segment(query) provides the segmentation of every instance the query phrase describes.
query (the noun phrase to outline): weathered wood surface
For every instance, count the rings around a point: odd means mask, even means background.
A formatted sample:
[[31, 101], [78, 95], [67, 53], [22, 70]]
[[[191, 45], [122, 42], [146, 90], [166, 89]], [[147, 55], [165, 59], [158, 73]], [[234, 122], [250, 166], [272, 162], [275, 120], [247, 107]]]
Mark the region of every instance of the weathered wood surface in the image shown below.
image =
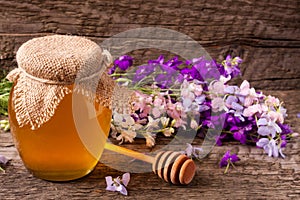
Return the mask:
[[[0, 0], [0, 74], [16, 67], [15, 54], [20, 45], [30, 39], [35, 37], [52, 34], [68, 34], [85, 36], [100, 44], [104, 40], [116, 34], [135, 28], [148, 27], [163, 27], [184, 33], [200, 43], [208, 52], [211, 56], [220, 60], [229, 53], [242, 57], [245, 62], [241, 67], [243, 72], [243, 79], [248, 79], [254, 88], [277, 90], [270, 92], [285, 101], [289, 114], [287, 121], [293, 128], [295, 132], [300, 132], [300, 119], [295, 117], [300, 111], [300, 56], [300, 17], [299, 13], [300, 7], [299, 0], [271, 0], [267, 1], [253, 0], [226, 1], [216, 0], [141, 1], [135, 0], [114, 1], [80, 0], [59, 1], [39, 0], [22, 1], [14, 0]], [[230, 144], [220, 147], [215, 147], [210, 155], [197, 164], [197, 173], [194, 181], [187, 187], [174, 186], [167, 184], [151, 173], [138, 173], [132, 174], [132, 179], [128, 187], [129, 196], [125, 197], [116, 193], [105, 191], [105, 182], [104, 177], [108, 175], [118, 176], [123, 173], [99, 163], [94, 171], [89, 175], [79, 180], [63, 183], [55, 183], [41, 180], [34, 177], [25, 169], [13, 144], [11, 134], [0, 132], [0, 153], [12, 159], [6, 168], [6, 173], [0, 173], [0, 199], [167, 199], [299, 199], [300, 195], [299, 138], [292, 139], [285, 150], [286, 158], [280, 159], [268, 158], [259, 148]], [[237, 169], [231, 169], [227, 175], [223, 174], [224, 169], [218, 169], [218, 162], [227, 149], [231, 149], [243, 159], [236, 165]], [[141, 50], [130, 53], [140, 60], [146, 60], [159, 55], [160, 51], [148, 50]], [[126, 147], [145, 152], [150, 151], [140, 142]], [[168, 141], [161, 140], [156, 149]], [[289, 91], [279, 91], [289, 89]]]
[[[201, 44], [213, 58], [220, 60], [229, 53], [242, 57], [245, 61], [242, 66], [243, 78], [250, 80], [254, 87], [261, 89], [300, 89], [300, 56], [300, 17], [299, 13], [300, 5], [298, 0], [272, 0], [268, 1], [252, 0], [227, 1], [221, 0], [189, 0], [167, 1], [156, 0], [148, 1], [130, 0], [116, 1], [105, 0], [101, 1], [93, 0], [84, 1], [78, 0], [59, 1], [41, 0], [29, 0], [25, 1], [13, 0], [0, 0], [0, 64], [2, 71], [7, 71], [16, 66], [15, 53], [22, 43], [34, 37], [51, 34], [69, 34], [86, 36], [99, 43], [105, 39], [122, 32], [131, 29], [151, 26], [168, 28], [186, 34]], [[146, 58], [155, 58], [158, 52], [150, 54], [147, 50], [133, 54], [140, 60], [146, 61]]]
[[[12, 159], [6, 167], [6, 173], [0, 173], [0, 199], [299, 199], [300, 195], [300, 149], [299, 147], [300, 137], [292, 139], [284, 150], [286, 157], [285, 159], [276, 159], [268, 157], [259, 149], [255, 147], [232, 144], [226, 144], [221, 147], [215, 147], [208, 157], [197, 163], [197, 172], [195, 178], [189, 186], [176, 186], [167, 184], [151, 173], [134, 173], [128, 187], [129, 196], [123, 196], [117, 193], [105, 191], [105, 181], [104, 177], [108, 175], [118, 176], [123, 173], [99, 163], [94, 171], [89, 175], [79, 180], [62, 183], [56, 183], [41, 180], [32, 176], [24, 167], [16, 151], [10, 134], [1, 132], [0, 135], [0, 154], [3, 154]], [[300, 119], [295, 116], [300, 110], [300, 90], [291, 90], [290, 91], [270, 92], [284, 101], [289, 114], [287, 121], [292, 127], [295, 132], [300, 132]], [[228, 174], [223, 174], [224, 170], [218, 167], [218, 163], [221, 157], [229, 148], [238, 154], [242, 160], [236, 164], [236, 169], [230, 169]], [[126, 147], [144, 152], [150, 151], [140, 142], [137, 144], [128, 144]], [[161, 140], [155, 148], [159, 148], [169, 140]]]

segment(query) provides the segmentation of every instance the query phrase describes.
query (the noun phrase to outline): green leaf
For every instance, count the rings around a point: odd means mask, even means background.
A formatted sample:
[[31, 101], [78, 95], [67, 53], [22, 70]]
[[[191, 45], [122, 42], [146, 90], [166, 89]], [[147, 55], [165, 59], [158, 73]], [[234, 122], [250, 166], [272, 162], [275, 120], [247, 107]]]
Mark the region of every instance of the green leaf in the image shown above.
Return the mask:
[[5, 78], [0, 81], [0, 115], [8, 115], [8, 103], [10, 91], [12, 87], [12, 83], [7, 80]]

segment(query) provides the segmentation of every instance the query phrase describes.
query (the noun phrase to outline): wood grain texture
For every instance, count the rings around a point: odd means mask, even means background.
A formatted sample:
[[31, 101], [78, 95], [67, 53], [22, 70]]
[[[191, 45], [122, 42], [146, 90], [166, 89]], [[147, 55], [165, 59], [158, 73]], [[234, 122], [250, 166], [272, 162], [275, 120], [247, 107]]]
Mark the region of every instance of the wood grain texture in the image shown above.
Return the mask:
[[[284, 151], [286, 159], [276, 159], [268, 157], [262, 150], [255, 147], [238, 145], [232, 143], [226, 144], [220, 147], [214, 147], [209, 156], [202, 160], [196, 162], [197, 168], [196, 174], [194, 180], [187, 186], [175, 186], [165, 182], [151, 172], [151, 166], [149, 166], [149, 173], [132, 173], [130, 182], [128, 186], [129, 196], [123, 196], [117, 193], [111, 192], [105, 190], [106, 185], [104, 177], [110, 175], [114, 177], [120, 176], [123, 172], [111, 168], [106, 165], [99, 163], [96, 168], [90, 175], [78, 180], [63, 183], [59, 183], [44, 181], [34, 177], [26, 170], [22, 163], [14, 146], [10, 133], [6, 133], [0, 132], [0, 154], [4, 155], [11, 159], [9, 163], [6, 167], [6, 173], [0, 173], [0, 199], [114, 199], [295, 199], [299, 199], [300, 193], [300, 145], [299, 147], [300, 137], [291, 139]], [[266, 93], [272, 94], [284, 101], [289, 115], [286, 122], [291, 125], [292, 129], [296, 132], [300, 133], [300, 119], [295, 116], [300, 110], [300, 90], [291, 90], [289, 91], [267, 91]], [[241, 159], [236, 165], [236, 169], [231, 168], [228, 174], [223, 174], [224, 170], [218, 167], [218, 163], [223, 154], [229, 149], [233, 152], [238, 154]], [[144, 140], [138, 140], [133, 144], [126, 144], [125, 147], [143, 152], [151, 151], [144, 144]], [[170, 139], [161, 139], [153, 150], [157, 150], [168, 143]], [[104, 153], [105, 159], [110, 159], [113, 157], [108, 152]], [[130, 166], [131, 161], [127, 160], [122, 164]], [[194, 142], [200, 142], [197, 138]]]
[[[245, 62], [242, 66], [243, 79], [248, 79], [257, 89], [300, 89], [300, 74], [300, 27], [299, 2], [292, 0], [275, 0], [263, 1], [255, 0], [251, 1], [247, 0], [228, 1], [218, 0], [200, 0], [196, 1], [190, 0], [165, 1], [161, 0], [144, 1], [136, 0], [111, 1], [107, 0], [102, 1], [92, 0], [83, 1], [79, 0], [54, 1], [44, 0], [22, 1], [12, 0], [8, 1], [0, 0], [0, 63], [2, 74], [16, 67], [15, 54], [21, 44], [31, 38], [51, 34], [68, 34], [85, 36], [99, 43], [114, 35], [131, 29], [145, 27], [162, 27], [178, 31], [189, 36], [201, 44], [214, 59], [221, 60], [228, 54], [237, 55], [243, 58]], [[146, 60], [145, 55], [155, 59], [157, 52], [142, 51], [134, 54], [137, 60]]]

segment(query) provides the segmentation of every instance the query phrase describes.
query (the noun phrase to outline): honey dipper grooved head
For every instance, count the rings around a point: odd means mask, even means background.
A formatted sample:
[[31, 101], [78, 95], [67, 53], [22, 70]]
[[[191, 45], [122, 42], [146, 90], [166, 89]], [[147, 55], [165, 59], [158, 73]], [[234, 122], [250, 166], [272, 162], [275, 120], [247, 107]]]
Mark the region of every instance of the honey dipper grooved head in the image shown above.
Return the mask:
[[175, 152], [167, 151], [165, 152], [160, 152], [156, 155], [155, 160], [152, 166], [154, 173], [158, 174], [159, 177], [163, 179], [167, 182], [171, 182], [174, 184], [180, 184], [185, 185], [189, 184], [192, 180], [195, 174], [196, 168], [196, 166], [192, 159], [189, 158], [185, 155], [183, 155], [178, 152]]

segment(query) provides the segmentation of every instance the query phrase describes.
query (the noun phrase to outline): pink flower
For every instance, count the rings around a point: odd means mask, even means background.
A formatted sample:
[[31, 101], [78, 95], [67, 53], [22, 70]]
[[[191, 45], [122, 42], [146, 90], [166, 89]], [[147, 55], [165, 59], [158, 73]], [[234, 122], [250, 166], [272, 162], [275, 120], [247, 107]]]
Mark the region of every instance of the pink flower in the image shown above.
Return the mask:
[[270, 95], [266, 97], [265, 104], [268, 106], [279, 106], [280, 104], [280, 103], [279, 99], [274, 97]]
[[271, 120], [276, 122], [277, 121], [281, 123], [285, 122], [284, 121], [284, 118], [282, 114], [283, 113], [273, 111], [269, 111], [271, 112], [268, 112], [268, 114]]
[[133, 109], [137, 111], [138, 110], [140, 110], [142, 113], [146, 107], [149, 107], [149, 104], [152, 104], [152, 97], [148, 95], [146, 95], [136, 91], [135, 94], [135, 100], [133, 104]]
[[260, 104], [257, 104], [250, 106], [244, 109], [243, 114], [243, 116], [248, 117], [252, 116], [257, 113], [261, 113], [262, 111], [261, 105]]
[[155, 118], [157, 118], [161, 116], [162, 114], [166, 112], [166, 101], [164, 97], [160, 95], [156, 96], [155, 97], [153, 103], [152, 113]]
[[179, 119], [181, 116], [181, 114], [183, 110], [183, 106], [181, 102], [176, 102], [174, 105], [170, 100], [167, 104], [167, 112], [170, 117], [174, 119]]
[[148, 116], [151, 111], [151, 107], [152, 106], [149, 105], [145, 106], [140, 114], [139, 113], [140, 118], [143, 118]]
[[263, 114], [261, 113], [267, 112], [268, 109], [267, 106], [259, 104], [255, 104], [253, 105], [248, 107], [244, 109], [243, 114], [243, 116], [248, 117], [252, 116], [257, 113]]
[[258, 101], [258, 95], [255, 90], [254, 88], [250, 88], [250, 85], [248, 81], [246, 80], [244, 80], [241, 85], [240, 88], [240, 95], [246, 96], [245, 97], [244, 106], [247, 107], [251, 106], [254, 102], [254, 101]]
[[179, 127], [183, 127], [184, 131], [186, 129], [185, 124], [186, 126], [186, 121], [183, 120], [179, 118], [175, 120], [174, 127], [179, 128]]

